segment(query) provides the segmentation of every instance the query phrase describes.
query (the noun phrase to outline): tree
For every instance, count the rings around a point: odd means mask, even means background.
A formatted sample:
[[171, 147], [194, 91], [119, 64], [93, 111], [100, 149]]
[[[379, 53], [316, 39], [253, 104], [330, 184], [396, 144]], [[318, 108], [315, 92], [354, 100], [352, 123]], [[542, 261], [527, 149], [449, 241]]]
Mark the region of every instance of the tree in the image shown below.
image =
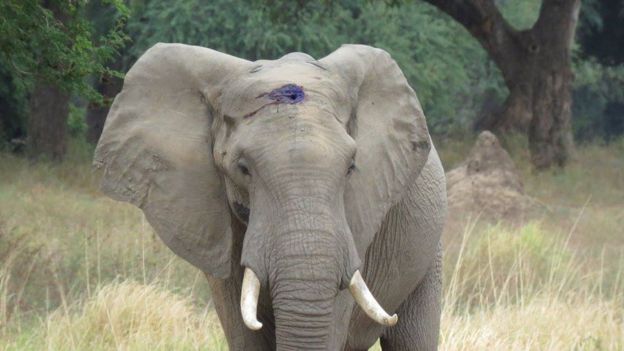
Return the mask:
[[67, 145], [67, 119], [69, 111], [69, 104], [70, 94], [53, 84], [40, 80], [39, 79], [31, 93], [29, 104], [29, 116], [27, 126], [27, 151], [30, 157], [35, 158], [44, 157], [53, 160], [61, 160], [66, 153]]
[[[0, 63], [9, 67], [9, 72], [13, 79], [30, 92], [27, 130], [27, 149], [32, 158], [42, 156], [57, 160], [62, 158], [65, 152], [67, 118], [69, 110], [69, 99], [72, 92], [91, 100], [97, 100], [102, 97], [85, 81], [87, 77], [107, 72], [114, 75], [119, 75], [105, 67], [104, 63], [114, 56], [118, 48], [123, 45], [125, 38], [118, 27], [101, 37], [92, 37], [92, 26], [85, 16], [86, 0], [75, 1], [71, 0], [5, 0], [0, 3], [0, 50]], [[115, 1], [111, 4], [119, 11], [124, 12], [123, 3]]]
[[510, 92], [501, 111], [486, 126], [497, 130], [528, 129], [528, 135], [532, 162], [537, 169], [543, 169], [555, 165], [564, 166], [569, 159], [573, 146], [571, 127], [571, 88], [573, 79], [571, 55], [580, 4], [580, 0], [543, 0], [538, 19], [530, 29], [520, 31], [513, 28], [504, 18], [493, 0], [425, 0], [449, 15], [468, 30], [477, 39], [501, 71], [506, 85]]

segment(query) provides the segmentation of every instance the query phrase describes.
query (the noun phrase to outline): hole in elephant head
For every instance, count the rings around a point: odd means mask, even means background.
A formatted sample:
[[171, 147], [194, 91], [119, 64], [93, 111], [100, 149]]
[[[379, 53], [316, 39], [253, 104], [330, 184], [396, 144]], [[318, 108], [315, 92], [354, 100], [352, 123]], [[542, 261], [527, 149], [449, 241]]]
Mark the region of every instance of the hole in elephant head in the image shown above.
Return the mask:
[[303, 101], [305, 95], [302, 87], [294, 84], [288, 84], [273, 90], [267, 95], [269, 98], [277, 103], [295, 104]]

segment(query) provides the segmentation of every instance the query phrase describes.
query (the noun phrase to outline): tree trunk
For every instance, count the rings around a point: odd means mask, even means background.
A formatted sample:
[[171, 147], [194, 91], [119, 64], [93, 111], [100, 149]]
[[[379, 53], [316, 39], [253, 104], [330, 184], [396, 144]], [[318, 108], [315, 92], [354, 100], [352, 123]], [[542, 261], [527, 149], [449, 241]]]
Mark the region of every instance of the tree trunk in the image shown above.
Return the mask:
[[573, 150], [573, 142], [571, 126], [571, 114], [572, 96], [571, 92], [573, 77], [571, 62], [571, 50], [574, 38], [580, 4], [580, 0], [544, 0], [539, 18], [533, 29], [536, 33], [539, 54], [536, 60], [533, 88], [532, 118], [529, 130], [529, 142], [532, 162], [537, 169], [544, 169], [552, 165], [565, 166]]
[[504, 132], [519, 130], [528, 133], [529, 144], [532, 162], [536, 169], [544, 169], [554, 165], [565, 166], [573, 149], [571, 126], [571, 88], [573, 77], [571, 66], [571, 47], [573, 42], [580, 4], [580, 0], [543, 0], [538, 20], [531, 29], [523, 31], [516, 30], [507, 23], [492, 0], [425, 0], [448, 14], [461, 24], [477, 39], [500, 69], [506, 85], [510, 92], [501, 111], [480, 121], [477, 126], [483, 129], [491, 129]]
[[515, 53], [515, 64], [518, 68], [510, 71], [509, 65], [502, 65], [506, 71], [502, 74], [511, 78], [507, 80], [510, 93], [505, 103], [504, 109], [492, 128], [505, 131], [514, 130], [528, 131], [528, 137], [532, 163], [538, 170], [547, 168], [553, 165], [564, 166], [572, 153], [573, 145], [571, 127], [571, 92], [573, 77], [571, 65], [571, 51], [580, 4], [579, 0], [544, 0], [538, 21], [531, 30], [519, 33], [521, 50]]
[[[97, 144], [101, 135], [106, 118], [111, 104], [114, 98], [121, 90], [123, 83], [121, 79], [109, 76], [104, 76], [97, 82], [96, 90], [103, 96], [104, 102], [103, 104], [97, 104], [93, 103], [89, 104], [86, 116], [87, 132], [87, 141], [93, 144]], [[112, 69], [118, 69], [114, 64]]]
[[29, 156], [34, 158], [45, 157], [57, 161], [62, 159], [65, 154], [66, 150], [67, 121], [69, 110], [69, 104], [70, 94], [51, 84], [38, 81], [30, 97], [30, 114], [28, 124], [27, 148]]
[[[509, 95], [500, 114], [486, 123], [481, 124], [481, 128], [494, 130], [502, 132], [517, 131], [528, 132], [528, 137], [532, 163], [538, 169], [544, 169], [554, 165], [565, 166], [573, 149], [573, 142], [571, 128], [571, 88], [573, 76], [569, 62], [564, 62], [560, 64], [556, 61], [534, 65], [526, 78], [521, 79], [519, 85], [511, 87]], [[543, 53], [537, 58], [538, 62], [549, 61], [550, 53]]]
[[[27, 128], [27, 152], [30, 158], [47, 158], [56, 161], [61, 161], [66, 152], [67, 121], [69, 112], [70, 93], [60, 89], [56, 84], [44, 80], [38, 77], [33, 90], [30, 95], [29, 104], [29, 114]], [[69, 17], [60, 4], [56, 2], [47, 0], [42, 2], [42, 6], [51, 11], [56, 19], [63, 23], [67, 21]]]

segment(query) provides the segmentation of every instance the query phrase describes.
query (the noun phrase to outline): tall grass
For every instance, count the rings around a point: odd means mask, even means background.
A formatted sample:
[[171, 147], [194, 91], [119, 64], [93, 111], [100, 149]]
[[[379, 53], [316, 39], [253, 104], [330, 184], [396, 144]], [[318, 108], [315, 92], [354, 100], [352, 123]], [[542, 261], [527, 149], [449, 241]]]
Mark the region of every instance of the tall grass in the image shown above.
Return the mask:
[[[0, 350], [227, 350], [222, 332], [211, 306], [210, 296], [203, 278], [196, 270], [169, 252], [135, 208], [103, 198], [96, 190], [96, 175], [91, 172], [83, 153], [62, 164], [34, 164], [10, 155], [0, 153]], [[524, 150], [510, 142], [513, 153], [525, 178], [527, 192], [546, 205], [545, 215], [521, 226], [510, 226], [504, 223], [488, 224], [474, 219], [466, 222], [462, 233], [446, 233], [441, 350], [624, 350], [624, 175], [624, 143], [607, 147], [590, 146], [579, 149], [576, 162], [564, 171], [535, 174], [529, 171]], [[442, 147], [443, 159], [459, 159], [463, 149], [459, 143]]]
[[129, 281], [118, 283], [112, 283], [103, 287], [82, 305], [76, 306], [76, 311], [68, 312], [59, 310], [51, 314], [46, 321], [46, 329], [42, 339], [45, 343], [47, 349], [94, 350], [196, 350], [200, 349], [213, 350], [225, 350], [226, 346], [214, 314], [206, 309], [198, 310], [193, 304], [191, 299], [177, 294], [173, 294], [166, 289], [155, 284], [145, 285]]
[[[482, 232], [476, 232], [473, 224], [468, 225], [463, 235], [460, 251], [447, 259], [440, 350], [624, 350], [624, 285], [621, 278], [624, 271], [620, 260], [619, 279], [606, 291], [605, 276], [601, 271], [583, 273], [586, 260], [575, 256], [564, 240], [554, 239], [536, 223], [514, 230], [492, 225]], [[226, 350], [227, 346], [216, 318], [210, 307], [198, 308], [189, 292], [175, 293], [162, 281], [153, 281], [145, 284], [126, 279], [103, 284], [90, 295], [43, 315], [28, 327], [7, 337], [2, 347], [7, 350], [203, 350]]]
[[539, 224], [532, 223], [512, 231], [499, 225], [487, 227], [482, 233], [474, 234], [474, 225], [468, 225], [462, 239], [462, 243], [454, 263], [447, 272], [447, 283], [444, 294], [444, 306], [442, 321], [441, 350], [624, 350], [624, 285], [621, 278], [624, 271], [624, 261], [614, 262], [611, 268], [617, 273], [614, 282], [607, 278], [604, 266], [598, 271], [587, 270], [589, 258], [578, 256], [569, 245], [566, 237], [556, 236], [543, 230]]

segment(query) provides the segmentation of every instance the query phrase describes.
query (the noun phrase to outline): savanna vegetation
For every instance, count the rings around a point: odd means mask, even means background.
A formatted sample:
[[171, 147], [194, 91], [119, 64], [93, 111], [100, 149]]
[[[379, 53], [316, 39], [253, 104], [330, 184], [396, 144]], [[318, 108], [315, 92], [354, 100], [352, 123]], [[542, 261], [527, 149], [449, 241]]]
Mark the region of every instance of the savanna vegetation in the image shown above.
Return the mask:
[[[420, 97], [446, 170], [463, 161], [478, 129], [515, 124], [508, 112], [515, 87], [480, 38], [457, 16], [439, 10], [454, 1], [378, 1], [352, 0], [304, 2], [221, 0], [37, 1], [0, 0], [0, 350], [227, 350], [202, 273], [172, 254], [158, 239], [137, 208], [102, 197], [97, 188], [98, 174], [91, 172], [90, 160], [112, 98], [120, 90], [123, 74], [146, 49], [158, 41], [201, 45], [249, 59], [276, 58], [289, 51], [303, 51], [320, 58], [344, 43], [365, 43], [386, 49], [396, 59]], [[569, 48], [571, 97], [570, 124], [576, 147], [567, 165], [537, 172], [530, 146], [529, 126], [500, 129], [500, 135], [522, 174], [526, 192], [543, 204], [543, 214], [519, 224], [486, 222], [477, 216], [463, 220], [460, 232], [445, 232], [444, 301], [440, 350], [624, 350], [624, 95], [623, 7], [619, 0], [586, 0], [581, 3], [575, 39]], [[514, 33], [528, 33], [540, 16], [541, 0], [489, 0]]]

